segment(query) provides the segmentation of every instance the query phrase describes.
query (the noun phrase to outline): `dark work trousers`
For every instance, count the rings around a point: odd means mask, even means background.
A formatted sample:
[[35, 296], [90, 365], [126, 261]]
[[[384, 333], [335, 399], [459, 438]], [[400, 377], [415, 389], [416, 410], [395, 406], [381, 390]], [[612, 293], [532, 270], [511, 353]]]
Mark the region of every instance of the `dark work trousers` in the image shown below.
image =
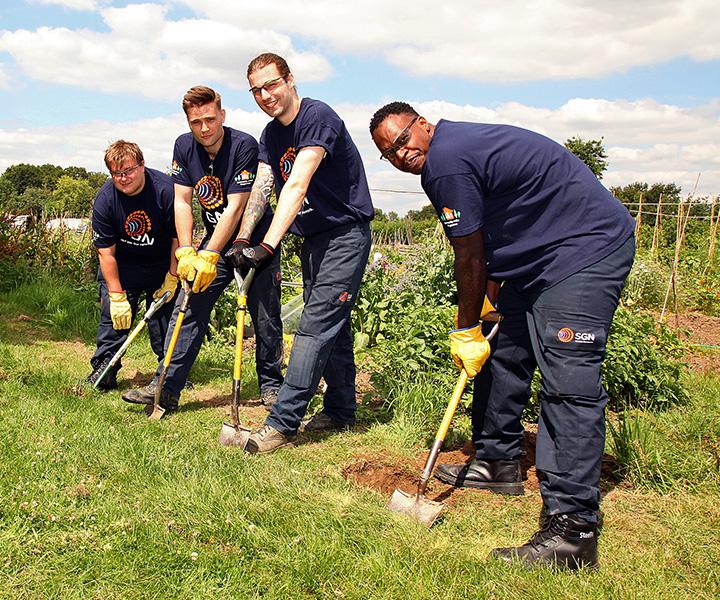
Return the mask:
[[286, 435], [295, 435], [322, 376], [327, 385], [324, 397], [324, 411], [339, 423], [353, 424], [355, 420], [356, 401], [355, 394], [355, 365], [350, 316], [355, 303], [367, 262], [371, 244], [370, 228], [366, 222], [341, 227], [305, 238], [301, 249], [304, 307], [295, 336], [284, 383], [280, 389], [277, 400], [265, 422]]
[[505, 282], [499, 294], [498, 309], [504, 316], [497, 337], [492, 341], [493, 353], [475, 381], [473, 409], [473, 438], [478, 459], [514, 459], [520, 457], [523, 432], [520, 416], [529, 399], [531, 381], [535, 367], [539, 367], [542, 376], [541, 405], [536, 447], [536, 463], [543, 501], [548, 514], [575, 513], [590, 521], [596, 521], [599, 504], [599, 478], [605, 439], [605, 410], [607, 395], [601, 381], [601, 366], [605, 355], [606, 341], [622, 288], [633, 262], [635, 246], [633, 236], [624, 245], [596, 263], [572, 275], [548, 289], [533, 293], [520, 291], [511, 281]]
[[[99, 271], [98, 276], [100, 307], [101, 311], [96, 342], [96, 350], [90, 362], [93, 369], [97, 368], [106, 360], [115, 355], [127, 338], [130, 329], [118, 330], [114, 329], [110, 315], [110, 303], [107, 284]], [[173, 301], [170, 300], [149, 320], [147, 326], [151, 347], [160, 361], [164, 357], [163, 346], [168, 325], [173, 309]], [[153, 275], [148, 276], [143, 286], [128, 286], [124, 288], [132, 310], [133, 320], [135, 319], [141, 296], [145, 294], [145, 304], [148, 308], [153, 300], [153, 293], [162, 286], [166, 273], [165, 269]], [[121, 360], [114, 367], [115, 373], [121, 368]]]
[[[248, 295], [248, 310], [255, 330], [256, 348], [256, 368], [259, 386], [262, 391], [279, 388], [282, 382], [282, 331], [280, 289], [280, 252], [276, 252], [272, 261], [256, 271]], [[233, 270], [221, 256], [217, 264], [217, 276], [206, 290], [192, 296], [182, 324], [171, 361], [168, 367], [164, 389], [174, 396], [179, 396], [186, 383], [189, 372], [197, 357], [208, 328], [212, 310], [223, 291], [230, 285], [236, 288]], [[167, 349], [184, 295], [181, 289], [175, 305], [165, 342], [165, 349]], [[160, 363], [156, 375], [158, 379], [162, 365]]]

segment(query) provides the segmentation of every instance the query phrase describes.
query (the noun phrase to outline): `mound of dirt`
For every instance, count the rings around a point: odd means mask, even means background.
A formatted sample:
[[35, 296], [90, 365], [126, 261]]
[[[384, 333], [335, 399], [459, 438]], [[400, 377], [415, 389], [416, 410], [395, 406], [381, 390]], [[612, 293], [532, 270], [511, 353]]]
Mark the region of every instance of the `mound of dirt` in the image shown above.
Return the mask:
[[[389, 497], [396, 488], [411, 494], [417, 491], [420, 476], [427, 458], [427, 452], [422, 452], [411, 461], [392, 460], [386, 455], [361, 454], [354, 457], [352, 461], [343, 468], [342, 473], [345, 478], [361, 486], [377, 490]], [[528, 426], [523, 443], [523, 454], [521, 458], [521, 467], [526, 493], [539, 491], [539, 484], [535, 463], [536, 426]], [[480, 490], [461, 489], [446, 485], [433, 477], [429, 483], [426, 494], [427, 498], [452, 505], [465, 493], [475, 493], [491, 494], [492, 492]], [[617, 463], [614, 457], [606, 454], [603, 458], [601, 476], [601, 488], [604, 494], [620, 482], [617, 470]], [[469, 441], [460, 449], [440, 453], [437, 464], [467, 462], [474, 454], [473, 444]]]

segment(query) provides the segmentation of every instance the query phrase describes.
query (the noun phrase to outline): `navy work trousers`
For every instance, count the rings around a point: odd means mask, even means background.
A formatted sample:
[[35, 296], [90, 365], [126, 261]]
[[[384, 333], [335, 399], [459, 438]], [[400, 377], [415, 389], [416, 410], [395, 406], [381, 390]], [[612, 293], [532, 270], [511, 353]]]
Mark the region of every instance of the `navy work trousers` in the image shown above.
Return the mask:
[[[115, 355], [127, 338], [130, 329], [118, 330], [114, 329], [110, 315], [110, 303], [107, 285], [100, 271], [98, 275], [100, 308], [101, 312], [96, 341], [96, 350], [90, 362], [93, 369], [97, 368], [103, 362]], [[168, 325], [173, 308], [173, 301], [170, 300], [149, 320], [147, 326], [151, 347], [161, 361], [164, 355], [163, 346]], [[162, 284], [167, 271], [163, 270], [148, 278], [143, 286], [127, 286], [125, 291], [132, 310], [133, 320], [135, 319], [141, 296], [145, 295], [146, 309], [153, 302], [153, 294]], [[115, 365], [115, 371], [119, 370], [121, 361]]]
[[366, 266], [371, 244], [370, 228], [366, 222], [338, 227], [303, 239], [301, 261], [305, 304], [294, 340], [284, 383], [280, 389], [277, 401], [265, 422], [287, 436], [296, 433], [322, 376], [328, 386], [324, 395], [324, 411], [338, 423], [353, 424], [355, 420], [356, 401], [355, 394], [355, 364], [350, 317]]
[[[282, 382], [282, 331], [280, 289], [280, 253], [276, 252], [272, 261], [256, 271], [248, 296], [248, 310], [255, 330], [256, 348], [256, 368], [260, 390], [278, 389]], [[197, 357], [208, 328], [212, 310], [221, 294], [230, 284], [235, 285], [233, 270], [221, 256], [217, 264], [217, 276], [204, 292], [192, 294], [167, 372], [164, 389], [171, 394], [179, 397], [184, 387], [191, 368]], [[165, 343], [167, 349], [184, 295], [181, 289], [173, 312]], [[159, 364], [156, 379], [163, 365]]]
[[497, 308], [504, 315], [498, 334], [492, 343], [493, 353], [475, 381], [473, 409], [473, 439], [478, 459], [515, 459], [520, 456], [523, 433], [520, 416], [529, 399], [531, 380], [536, 366], [542, 374], [541, 406], [536, 445], [536, 463], [543, 501], [548, 514], [576, 513], [590, 521], [596, 521], [600, 498], [599, 489], [600, 471], [605, 439], [605, 410], [607, 395], [601, 380], [601, 367], [605, 354], [607, 338], [623, 285], [633, 262], [635, 246], [633, 236], [607, 257], [540, 292], [523, 292], [509, 280], [501, 289]]

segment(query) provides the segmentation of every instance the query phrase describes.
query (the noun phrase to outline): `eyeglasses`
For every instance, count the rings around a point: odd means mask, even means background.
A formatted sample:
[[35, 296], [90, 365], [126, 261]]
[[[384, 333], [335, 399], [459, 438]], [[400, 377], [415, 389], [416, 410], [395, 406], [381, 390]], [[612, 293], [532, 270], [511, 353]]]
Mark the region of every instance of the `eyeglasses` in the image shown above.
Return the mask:
[[116, 179], [120, 179], [124, 177], [128, 177], [132, 175], [143, 163], [139, 163], [133, 167], [120, 171], [110, 171], [112, 178]]
[[281, 82], [285, 80], [285, 76], [281, 76], [267, 81], [261, 86], [255, 87], [251, 87], [249, 91], [254, 95], [257, 96], [261, 95], [263, 90], [269, 93], [272, 93], [279, 86]]
[[414, 117], [395, 139], [390, 147], [381, 152], [380, 160], [392, 161], [395, 157], [397, 152], [409, 143], [411, 134], [411, 129], [415, 122], [419, 119], [419, 115]]

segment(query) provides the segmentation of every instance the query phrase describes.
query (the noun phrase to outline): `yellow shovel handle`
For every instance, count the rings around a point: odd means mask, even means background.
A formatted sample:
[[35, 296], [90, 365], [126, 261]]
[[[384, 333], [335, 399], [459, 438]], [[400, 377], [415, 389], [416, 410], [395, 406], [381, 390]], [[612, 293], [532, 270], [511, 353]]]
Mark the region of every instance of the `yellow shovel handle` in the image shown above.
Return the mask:
[[164, 357], [163, 363], [166, 368], [168, 367], [171, 361], [175, 346], [184, 320], [185, 314], [184, 312], [179, 312], [171, 337], [168, 347]]
[[455, 387], [450, 401], [446, 409], [443, 419], [436, 436], [435, 441], [443, 441], [449, 429], [451, 422], [468, 381], [468, 377], [467, 372], [463, 369], [461, 372]]
[[236, 319], [236, 350], [234, 359], [233, 380], [240, 381], [242, 373], [242, 348], [244, 335], [245, 317], [247, 306], [247, 298], [244, 294], [238, 297], [238, 309]]

